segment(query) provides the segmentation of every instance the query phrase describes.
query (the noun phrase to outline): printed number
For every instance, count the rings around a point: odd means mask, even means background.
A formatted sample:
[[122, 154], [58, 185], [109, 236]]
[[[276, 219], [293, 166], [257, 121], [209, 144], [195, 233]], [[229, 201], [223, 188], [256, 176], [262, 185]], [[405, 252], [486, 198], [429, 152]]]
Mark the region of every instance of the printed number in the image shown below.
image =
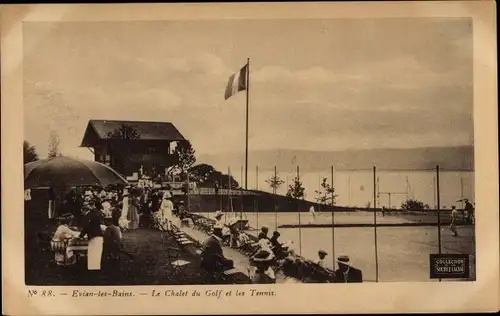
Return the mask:
[[41, 297], [51, 297], [55, 296], [52, 291], [53, 290], [44, 290], [40, 291], [34, 290], [29, 290], [28, 293], [28, 297], [38, 296]]

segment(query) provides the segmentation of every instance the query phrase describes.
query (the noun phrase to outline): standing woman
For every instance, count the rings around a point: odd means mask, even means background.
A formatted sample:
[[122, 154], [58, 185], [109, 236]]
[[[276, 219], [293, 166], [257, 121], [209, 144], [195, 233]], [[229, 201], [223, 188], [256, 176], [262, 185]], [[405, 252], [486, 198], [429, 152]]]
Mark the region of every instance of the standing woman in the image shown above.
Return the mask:
[[161, 218], [162, 227], [167, 230], [167, 231], [171, 229], [171, 224], [173, 208], [173, 204], [171, 200], [170, 201], [171, 196], [169, 192], [167, 191], [166, 191], [163, 196], [163, 197], [160, 208]]
[[103, 249], [103, 234], [101, 226], [100, 217], [98, 213], [99, 211], [94, 208], [89, 208], [84, 218], [84, 223], [80, 238], [88, 236], [89, 244], [88, 243], [87, 269], [90, 271], [97, 271], [97, 272], [101, 270], [101, 261]]
[[139, 226], [139, 214], [138, 210], [139, 206], [139, 202], [137, 198], [136, 193], [135, 191], [130, 192], [132, 193], [129, 198], [129, 207], [127, 219], [129, 221], [128, 228], [128, 229], [133, 230], [137, 229]]
[[129, 224], [128, 216], [129, 208], [130, 201], [129, 200], [130, 193], [129, 195], [128, 188], [125, 188], [122, 195], [121, 211], [121, 215], [119, 221], [119, 225], [125, 232], [128, 228]]

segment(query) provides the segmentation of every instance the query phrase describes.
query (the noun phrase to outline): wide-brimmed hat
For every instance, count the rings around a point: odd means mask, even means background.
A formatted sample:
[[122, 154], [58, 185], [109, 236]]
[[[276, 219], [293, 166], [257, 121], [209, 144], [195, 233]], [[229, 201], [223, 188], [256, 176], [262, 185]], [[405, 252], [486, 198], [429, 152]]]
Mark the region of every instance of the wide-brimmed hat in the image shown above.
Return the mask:
[[318, 252], [318, 254], [328, 255], [328, 253], [324, 250], [320, 249]]
[[344, 255], [341, 256], [340, 255], [337, 259], [337, 262], [341, 263], [346, 264], [350, 261], [350, 258], [348, 256]]
[[219, 217], [223, 215], [223, 212], [219, 211], [217, 211], [214, 213], [214, 217]]
[[266, 249], [261, 249], [263, 250], [259, 250], [252, 258], [253, 261], [260, 262], [266, 262], [270, 261], [274, 259], [274, 255], [273, 252]]

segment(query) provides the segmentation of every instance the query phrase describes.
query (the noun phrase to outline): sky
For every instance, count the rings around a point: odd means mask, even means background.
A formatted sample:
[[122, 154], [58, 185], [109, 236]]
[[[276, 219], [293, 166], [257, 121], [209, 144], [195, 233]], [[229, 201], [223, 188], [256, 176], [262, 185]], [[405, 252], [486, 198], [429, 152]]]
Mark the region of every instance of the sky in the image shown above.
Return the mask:
[[228, 78], [250, 59], [249, 150], [285, 149], [330, 150], [473, 145], [472, 90], [472, 25], [470, 19], [432, 18], [385, 18], [376, 19], [227, 20], [195, 21], [99, 22], [25, 22], [23, 26], [23, 51], [25, 140], [35, 145], [40, 156], [46, 157], [50, 132], [56, 132], [60, 138], [60, 150], [64, 155], [92, 158], [90, 151], [79, 146], [89, 119], [171, 121], [192, 144], [199, 154], [242, 152], [245, 148], [245, 91], [224, 101], [224, 93]]

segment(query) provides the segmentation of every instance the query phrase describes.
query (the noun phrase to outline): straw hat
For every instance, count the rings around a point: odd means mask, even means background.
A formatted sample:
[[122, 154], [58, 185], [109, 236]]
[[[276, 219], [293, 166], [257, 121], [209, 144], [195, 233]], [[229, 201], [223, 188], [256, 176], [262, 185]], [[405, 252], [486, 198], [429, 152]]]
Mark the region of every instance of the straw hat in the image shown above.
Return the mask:
[[320, 249], [318, 252], [319, 255], [325, 255], [325, 256], [329, 254], [324, 250]]
[[223, 214], [223, 212], [222, 212], [219, 210], [215, 212], [214, 217], [217, 217], [215, 218], [222, 216]]
[[350, 258], [348, 256], [344, 255], [341, 256], [340, 255], [337, 259], [337, 262], [341, 263], [346, 264], [349, 262]]

